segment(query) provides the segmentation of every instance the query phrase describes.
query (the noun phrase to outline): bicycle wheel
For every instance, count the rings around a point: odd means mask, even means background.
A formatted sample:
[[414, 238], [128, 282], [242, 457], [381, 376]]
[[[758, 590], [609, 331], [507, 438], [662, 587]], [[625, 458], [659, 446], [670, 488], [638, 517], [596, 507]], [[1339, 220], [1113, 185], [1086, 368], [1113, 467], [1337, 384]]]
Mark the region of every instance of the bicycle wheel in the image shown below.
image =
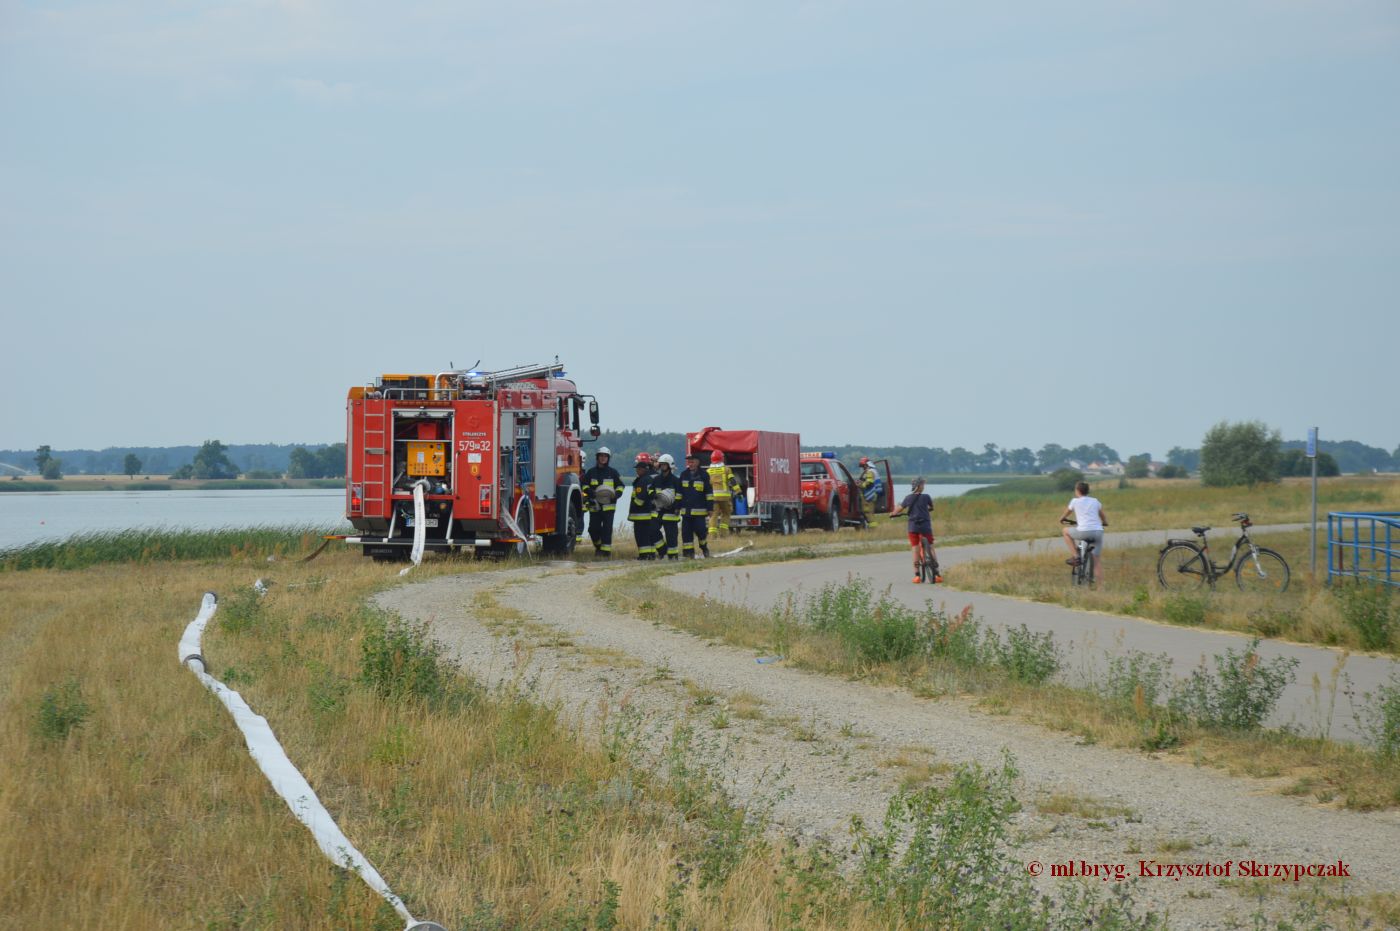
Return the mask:
[[923, 581], [928, 584], [934, 584], [936, 577], [936, 572], [930, 546], [925, 541], [921, 549], [921, 563], [920, 570]]
[[1289, 567], [1281, 555], [1274, 551], [1260, 547], [1257, 552], [1257, 557], [1249, 552], [1244, 553], [1235, 569], [1236, 580], [1239, 588], [1243, 591], [1258, 592], [1275, 594], [1284, 592], [1289, 584], [1290, 576]]
[[1159, 557], [1157, 571], [1160, 584], [1166, 589], [1186, 591], [1200, 588], [1208, 579], [1208, 570], [1203, 552], [1194, 546], [1184, 543], [1173, 543], [1164, 548]]
[[1079, 568], [1081, 572], [1081, 584], [1091, 586], [1095, 584], [1095, 577], [1097, 554], [1093, 546], [1085, 546], [1084, 551], [1083, 560], [1082, 564]]

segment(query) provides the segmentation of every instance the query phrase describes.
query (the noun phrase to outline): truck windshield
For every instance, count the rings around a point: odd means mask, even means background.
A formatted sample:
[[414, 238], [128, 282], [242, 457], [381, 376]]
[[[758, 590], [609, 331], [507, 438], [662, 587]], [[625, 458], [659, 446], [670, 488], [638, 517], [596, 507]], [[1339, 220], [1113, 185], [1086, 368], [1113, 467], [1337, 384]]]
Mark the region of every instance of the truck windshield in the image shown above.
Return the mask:
[[801, 465], [801, 476], [804, 478], [817, 478], [826, 477], [827, 473], [825, 466], [822, 462], [803, 462]]

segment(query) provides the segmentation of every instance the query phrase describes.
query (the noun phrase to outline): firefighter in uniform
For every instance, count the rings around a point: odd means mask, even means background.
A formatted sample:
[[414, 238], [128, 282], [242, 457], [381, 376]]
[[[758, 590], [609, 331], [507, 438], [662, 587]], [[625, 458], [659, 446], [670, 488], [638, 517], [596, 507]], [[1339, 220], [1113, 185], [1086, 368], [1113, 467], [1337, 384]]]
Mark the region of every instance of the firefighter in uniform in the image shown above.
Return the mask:
[[861, 469], [858, 479], [858, 483], [862, 497], [864, 514], [868, 522], [874, 515], [877, 508], [877, 493], [883, 483], [879, 482], [878, 474], [871, 464], [871, 460], [866, 456], [862, 456], [859, 461]]
[[729, 520], [733, 512], [733, 496], [740, 492], [738, 480], [725, 463], [723, 455], [720, 451], [716, 450], [711, 453], [711, 464], [707, 470], [714, 496], [711, 517], [710, 532], [729, 531]]
[[651, 456], [643, 451], [635, 458], [636, 476], [633, 482], [628, 519], [633, 525], [639, 560], [655, 560], [660, 536], [659, 521], [652, 499], [652, 490]]
[[680, 475], [681, 493], [681, 553], [688, 558], [696, 559], [696, 544], [707, 559], [710, 555], [707, 541], [708, 533], [708, 519], [714, 505], [714, 494], [707, 471], [699, 467], [699, 454], [693, 451], [686, 455], [686, 468]]
[[657, 459], [657, 471], [653, 479], [653, 494], [667, 488], [673, 493], [672, 503], [667, 507], [657, 507], [662, 537], [658, 546], [657, 558], [679, 559], [680, 553], [678, 542], [678, 536], [682, 515], [682, 485], [674, 469], [674, 458], [669, 454], [661, 454]]
[[[610, 465], [611, 454], [608, 447], [600, 447], [595, 455], [595, 465], [584, 473], [581, 484], [585, 510], [588, 515], [588, 534], [595, 548], [595, 553], [604, 558], [610, 558], [612, 554], [612, 538], [617, 501], [624, 491], [624, 484], [618, 471]], [[607, 489], [600, 496], [599, 489]], [[583, 539], [580, 532], [579, 543]]]

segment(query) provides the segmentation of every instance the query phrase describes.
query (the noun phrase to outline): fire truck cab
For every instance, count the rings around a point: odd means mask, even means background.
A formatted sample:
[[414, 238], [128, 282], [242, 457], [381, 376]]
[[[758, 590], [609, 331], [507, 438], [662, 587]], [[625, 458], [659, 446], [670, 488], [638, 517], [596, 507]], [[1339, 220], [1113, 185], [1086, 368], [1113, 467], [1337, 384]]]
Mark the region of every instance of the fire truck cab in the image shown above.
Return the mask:
[[[424, 550], [438, 551], [524, 552], [534, 544], [555, 555], [571, 553], [582, 522], [582, 501], [579, 486], [583, 444], [599, 436], [597, 399], [580, 393], [557, 360], [551, 365], [532, 365], [491, 372], [452, 370], [431, 375], [385, 374], [366, 385], [350, 388], [347, 401], [347, 462], [346, 517], [359, 534], [346, 538], [376, 560], [408, 560], [415, 536], [416, 494], [423, 498]], [[586, 409], [589, 421], [585, 440], [582, 418]]]

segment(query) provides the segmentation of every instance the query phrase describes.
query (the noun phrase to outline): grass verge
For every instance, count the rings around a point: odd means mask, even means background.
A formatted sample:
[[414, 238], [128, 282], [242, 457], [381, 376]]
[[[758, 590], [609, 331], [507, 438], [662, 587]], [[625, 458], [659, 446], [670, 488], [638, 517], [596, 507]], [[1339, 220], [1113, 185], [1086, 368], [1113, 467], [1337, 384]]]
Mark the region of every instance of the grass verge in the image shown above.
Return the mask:
[[[1170, 624], [1230, 630], [1271, 638], [1395, 654], [1400, 653], [1400, 595], [1372, 583], [1345, 582], [1330, 586], [1307, 578], [1309, 534], [1305, 532], [1258, 535], [1256, 542], [1281, 552], [1293, 571], [1288, 588], [1282, 593], [1241, 592], [1232, 574], [1217, 581], [1216, 586], [1187, 591], [1167, 591], [1157, 581], [1158, 546], [1115, 548], [1110, 537], [1103, 584], [1090, 588], [1070, 586], [1060, 549], [1053, 554], [1021, 555], [993, 561], [980, 561], [958, 566], [958, 587], [1083, 609], [1148, 618]], [[1211, 555], [1219, 563], [1229, 558], [1229, 543], [1219, 540]], [[1326, 565], [1325, 550], [1319, 557], [1319, 565]]]

